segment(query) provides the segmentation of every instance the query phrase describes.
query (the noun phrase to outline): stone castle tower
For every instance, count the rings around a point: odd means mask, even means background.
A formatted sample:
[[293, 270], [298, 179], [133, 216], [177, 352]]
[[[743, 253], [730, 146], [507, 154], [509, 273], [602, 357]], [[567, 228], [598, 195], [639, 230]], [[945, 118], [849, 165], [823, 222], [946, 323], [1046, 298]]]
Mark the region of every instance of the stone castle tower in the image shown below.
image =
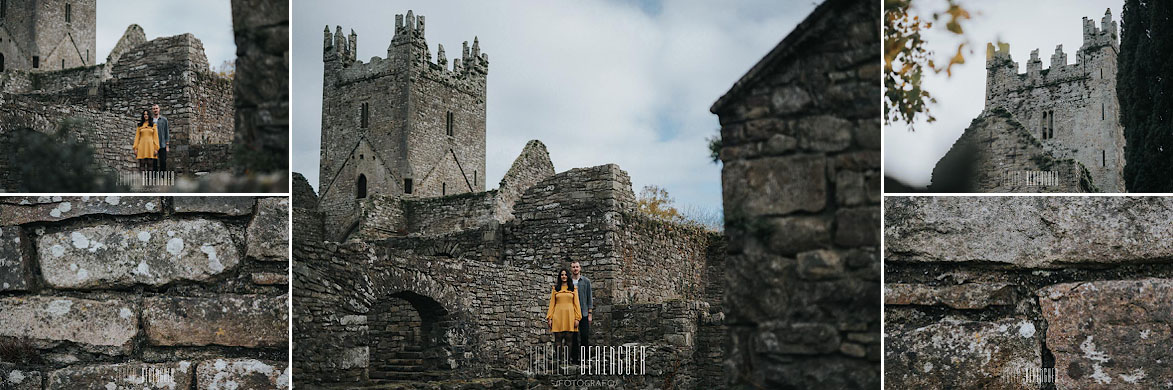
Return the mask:
[[54, 70], [93, 65], [97, 62], [96, 43], [96, 0], [0, 0], [0, 71], [19, 69], [30, 70]]
[[1076, 53], [1076, 64], [1068, 64], [1062, 45], [1057, 46], [1051, 60], [1049, 69], [1043, 69], [1038, 50], [1032, 51], [1026, 74], [1018, 74], [1018, 64], [1012, 60], [1008, 44], [1001, 44], [996, 48], [992, 43], [987, 46], [987, 80], [985, 100], [986, 111], [999, 106], [1009, 111], [1041, 144], [1046, 151], [1061, 159], [1071, 158], [1080, 163], [1089, 171], [1096, 187], [1103, 192], [1125, 192], [1125, 183], [1123, 177], [1125, 139], [1119, 117], [1119, 106], [1116, 93], [1117, 58], [1119, 50], [1117, 22], [1113, 21], [1109, 8], [1102, 20], [1102, 30], [1096, 27], [1094, 21], [1083, 18], [1083, 44]]
[[471, 47], [465, 42], [460, 58], [453, 59], [451, 69], [442, 44], [433, 63], [425, 38], [425, 19], [410, 12], [396, 16], [395, 32], [385, 58], [374, 57], [365, 63], [356, 59], [357, 33], [345, 35], [339, 25], [333, 34], [327, 25], [324, 35], [324, 77], [319, 190], [322, 207], [329, 209], [353, 210], [357, 201], [375, 193], [402, 197], [430, 197], [485, 191], [486, 87], [488, 56], [480, 52], [479, 43], [475, 38]]

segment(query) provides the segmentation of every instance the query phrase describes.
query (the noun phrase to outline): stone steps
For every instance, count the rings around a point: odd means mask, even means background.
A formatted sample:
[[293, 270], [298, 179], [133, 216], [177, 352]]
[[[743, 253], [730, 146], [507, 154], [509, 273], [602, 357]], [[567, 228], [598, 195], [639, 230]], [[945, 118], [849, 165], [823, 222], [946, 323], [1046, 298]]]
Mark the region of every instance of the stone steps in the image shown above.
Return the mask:
[[437, 380], [446, 378], [447, 374], [435, 371], [396, 371], [372, 370], [369, 375], [372, 382], [407, 381], [416, 381]]

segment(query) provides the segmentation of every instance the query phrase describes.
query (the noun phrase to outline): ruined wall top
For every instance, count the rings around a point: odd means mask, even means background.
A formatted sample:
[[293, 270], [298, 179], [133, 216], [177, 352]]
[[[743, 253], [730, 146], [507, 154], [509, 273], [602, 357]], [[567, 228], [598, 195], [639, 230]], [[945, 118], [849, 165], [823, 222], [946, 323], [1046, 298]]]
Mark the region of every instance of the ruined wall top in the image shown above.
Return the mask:
[[[451, 69], [448, 65], [448, 59], [443, 45], [439, 45], [434, 63], [425, 38], [425, 17], [421, 15], [417, 16], [411, 10], [406, 15], [396, 14], [395, 32], [387, 51], [387, 58], [373, 57], [366, 63], [357, 59], [357, 35], [352, 28], [349, 35], [344, 34], [342, 26], [336, 26], [335, 32], [331, 34], [329, 24], [325, 27], [323, 45], [323, 61], [328, 63], [336, 61], [341, 65], [335, 69], [344, 79], [348, 76], [358, 76], [362, 77], [396, 71], [396, 66], [407, 66], [424, 71], [434, 72], [438, 76], [444, 76], [462, 79], [474, 79], [482, 81], [488, 70], [488, 55], [480, 51], [479, 40], [476, 36], [470, 48], [467, 41], [463, 42], [461, 57], [453, 60]], [[332, 68], [328, 66], [324, 69], [328, 73], [332, 72]]]
[[[1079, 50], [1080, 52], [1096, 50], [1106, 45], [1118, 49], [1118, 23], [1112, 20], [1111, 10], [1107, 9], [1101, 22], [1103, 29], [1097, 28], [1094, 21], [1084, 16], [1083, 21], [1083, 43]], [[1005, 42], [987, 44], [986, 67], [991, 70], [1004, 67], [1013, 68], [1017, 73], [1018, 63], [1014, 62], [1010, 53], [1010, 44]], [[1063, 49], [1063, 45], [1059, 44], [1052, 55], [1050, 69], [1051, 73], [1069, 71], [1077, 70], [1067, 65], [1067, 55]], [[1039, 57], [1039, 49], [1034, 49], [1031, 54], [1031, 58], [1027, 66], [1027, 74], [1019, 76], [1025, 76], [1041, 71], [1041, 61]]]

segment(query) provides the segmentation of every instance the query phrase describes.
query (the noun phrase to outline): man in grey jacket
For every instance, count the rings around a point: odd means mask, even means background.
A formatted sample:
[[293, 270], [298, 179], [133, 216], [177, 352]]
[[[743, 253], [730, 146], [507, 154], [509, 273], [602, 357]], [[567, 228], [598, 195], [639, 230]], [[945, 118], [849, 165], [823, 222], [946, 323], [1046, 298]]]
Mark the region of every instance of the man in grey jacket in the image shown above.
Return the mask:
[[160, 108], [158, 104], [154, 104], [152, 107], [152, 112], [157, 128], [158, 139], [160, 148], [157, 154], [158, 159], [157, 168], [158, 171], [166, 171], [166, 156], [169, 149], [168, 143], [169, 139], [169, 124], [168, 120], [160, 115]]
[[589, 346], [589, 336], [590, 326], [593, 319], [593, 300], [590, 280], [581, 274], [581, 264], [576, 260], [571, 261], [571, 274], [575, 289], [578, 293], [580, 310], [582, 311], [583, 318], [579, 323], [578, 337], [572, 340], [572, 349], [577, 352], [572, 354], [575, 358], [575, 363], [581, 363], [581, 357], [579, 354], [583, 347]]

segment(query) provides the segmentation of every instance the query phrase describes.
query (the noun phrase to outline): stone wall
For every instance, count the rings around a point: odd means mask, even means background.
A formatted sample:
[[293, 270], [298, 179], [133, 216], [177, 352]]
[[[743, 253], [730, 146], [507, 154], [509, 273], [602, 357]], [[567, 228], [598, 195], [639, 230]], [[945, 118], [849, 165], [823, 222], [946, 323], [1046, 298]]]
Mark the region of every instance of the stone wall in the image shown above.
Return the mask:
[[1102, 30], [1095, 27], [1095, 22], [1085, 17], [1083, 21], [1083, 44], [1075, 54], [1076, 63], [1069, 65], [1062, 45], [1058, 45], [1050, 58], [1050, 68], [1043, 69], [1038, 50], [1034, 50], [1027, 65], [1027, 73], [1020, 74], [1018, 64], [1012, 60], [1009, 51], [1009, 44], [987, 45], [987, 60], [986, 109], [997, 107], [1006, 108], [1039, 141], [1048, 152], [1061, 159], [1073, 159], [1083, 164], [1090, 173], [1095, 186], [1106, 192], [1125, 192], [1123, 176], [1125, 140], [1119, 118], [1119, 106], [1116, 91], [1117, 56], [1119, 51], [1117, 24], [1112, 18], [1109, 10], [1102, 19]]
[[233, 142], [236, 147], [234, 159], [236, 168], [253, 172], [288, 171], [289, 135], [289, 41], [288, 2], [275, 0], [232, 0], [234, 39], [237, 47], [236, 71], [232, 94], [236, 99], [234, 104], [235, 114]]
[[1173, 380], [1173, 371], [1163, 361], [1168, 355], [1173, 289], [1173, 228], [1168, 223], [1173, 200], [1156, 197], [974, 197], [902, 198], [886, 198], [885, 263], [886, 362], [885, 383], [900, 388], [1012, 389], [1041, 388], [1158, 388]]
[[[439, 313], [431, 326], [442, 328], [429, 334], [444, 335], [421, 345], [424, 358], [431, 361], [429, 370], [444, 377], [475, 377], [488, 375], [491, 368], [522, 370], [528, 365], [528, 347], [553, 341], [543, 322], [553, 277], [534, 273], [527, 269], [464, 258], [455, 261], [450, 258], [408, 255], [356, 241], [345, 243], [294, 243], [294, 285], [294, 374], [299, 383], [334, 382], [358, 382], [379, 375], [372, 363], [371, 317], [384, 318], [387, 300], [407, 300], [418, 313]], [[474, 287], [491, 281], [492, 288]]]
[[232, 382], [243, 388], [289, 388], [290, 372], [286, 367], [288, 308], [287, 286], [288, 198], [210, 197], [0, 197], [0, 312], [0, 340], [6, 351], [20, 351], [0, 362], [0, 387], [19, 389], [133, 388], [215, 389]]
[[879, 0], [831, 0], [824, 2], [712, 107], [721, 122], [722, 185], [728, 249], [724, 311], [729, 334], [725, 378], [731, 386], [767, 388], [878, 388], [880, 384], [880, 262], [878, 258], [880, 217], [880, 93], [876, 83], [880, 75]]
[[14, 190], [22, 188], [15, 167], [9, 165], [14, 146], [11, 142], [16, 132], [27, 129], [48, 134], [55, 134], [63, 119], [74, 118], [83, 120], [83, 126], [75, 129], [68, 136], [88, 142], [94, 149], [94, 161], [105, 170], [131, 171], [136, 165], [133, 149], [133, 142], [135, 134], [134, 125], [130, 119], [103, 111], [81, 107], [42, 103], [24, 96], [4, 93], [0, 96], [0, 152], [5, 157], [0, 159], [0, 188]]
[[928, 190], [935, 192], [986, 192], [1059, 193], [1098, 192], [1087, 169], [1076, 160], [1056, 158], [1007, 111], [999, 106], [977, 117], [933, 169], [933, 181]]

